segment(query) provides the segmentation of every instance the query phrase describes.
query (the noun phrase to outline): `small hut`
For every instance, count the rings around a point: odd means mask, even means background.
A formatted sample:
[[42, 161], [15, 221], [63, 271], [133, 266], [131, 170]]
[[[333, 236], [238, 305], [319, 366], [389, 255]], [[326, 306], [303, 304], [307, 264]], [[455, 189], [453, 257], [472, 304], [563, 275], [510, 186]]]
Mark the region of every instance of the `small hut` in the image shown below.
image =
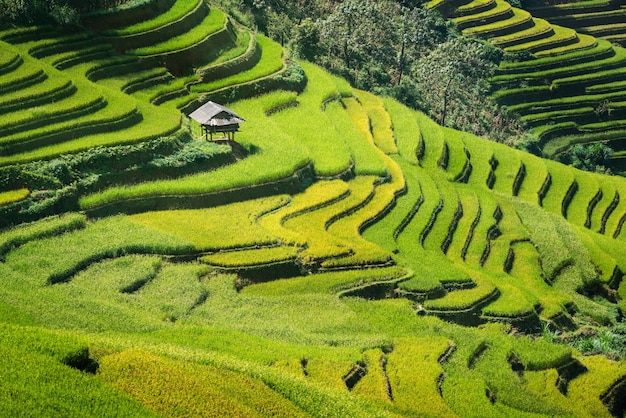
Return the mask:
[[211, 101], [208, 101], [193, 112], [188, 116], [200, 124], [205, 134], [205, 138], [213, 140], [213, 133], [223, 133], [226, 140], [234, 141], [235, 132], [239, 131], [239, 123], [246, 121], [233, 111], [221, 105]]

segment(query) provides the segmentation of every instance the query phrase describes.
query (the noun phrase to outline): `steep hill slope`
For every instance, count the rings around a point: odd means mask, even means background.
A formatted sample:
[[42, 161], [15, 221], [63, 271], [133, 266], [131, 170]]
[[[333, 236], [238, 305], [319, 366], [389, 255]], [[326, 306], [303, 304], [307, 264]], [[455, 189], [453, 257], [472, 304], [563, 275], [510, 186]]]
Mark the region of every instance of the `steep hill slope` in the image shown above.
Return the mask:
[[[32, 163], [5, 167], [1, 207], [20, 224], [0, 230], [0, 342], [1, 360], [0, 399], [5, 415], [146, 416], [621, 416], [624, 411], [626, 365], [619, 351], [626, 265], [626, 222], [625, 179], [587, 173], [441, 126], [394, 101], [351, 88], [348, 83], [309, 63], [288, 67], [277, 44], [233, 24], [227, 41], [191, 75], [175, 76], [175, 68], [155, 67], [155, 60], [108, 51], [100, 67], [89, 60], [61, 70], [53, 69], [53, 58], [33, 57], [27, 44], [71, 45], [79, 35], [50, 34], [45, 40], [16, 41], [4, 48], [6, 68], [25, 66], [9, 86], [25, 95], [21, 78], [40, 71], [59, 76], [59, 85], [86, 83], [71, 94], [110, 94], [160, 120], [209, 99], [231, 98], [227, 105], [248, 120], [236, 137], [244, 152], [225, 161], [191, 162], [188, 170], [158, 161], [186, 162], [180, 150], [199, 148], [203, 155], [231, 155], [230, 149], [187, 137], [183, 140], [139, 139], [139, 145], [97, 148], [63, 157], [41, 156], [59, 169], [37, 172]], [[110, 25], [102, 35], [113, 38], [154, 31], [171, 21], [201, 21], [218, 12], [195, 1], [178, 1], [130, 26]], [[19, 206], [34, 194], [29, 184], [48, 184], [51, 190], [70, 190], [74, 205], [49, 207], [58, 215], [32, 222], [19, 222], [28, 210], [44, 215], [35, 204]], [[132, 47], [165, 51], [162, 39]], [[116, 131], [120, 141], [131, 141], [132, 126]], [[2, 32], [44, 33], [41, 27]], [[556, 337], [560, 334], [582, 343], [575, 347]], [[52, 112], [66, 105], [43, 100]], [[30, 139], [28, 123], [14, 125]], [[604, 355], [588, 348], [604, 342]], [[67, 114], [70, 123], [83, 116]]]
[[[622, 162], [625, 132], [623, 105], [626, 90], [624, 86], [626, 50], [604, 41], [557, 24], [568, 16], [561, 15], [553, 21], [554, 15], [546, 16], [546, 20], [532, 16], [528, 11], [512, 7], [504, 1], [484, 1], [458, 2], [443, 0], [432, 0], [429, 5], [451, 18], [464, 35], [481, 37], [511, 53], [521, 53], [530, 54], [530, 58], [502, 62], [498, 74], [490, 80], [494, 88], [494, 99], [520, 115], [520, 119], [526, 123], [539, 138], [539, 150], [546, 158], [556, 158], [573, 144], [604, 141], [617, 151], [611, 165], [617, 171], [623, 171]], [[616, 15], [622, 16], [623, 11], [616, 10]]]
[[575, 29], [579, 32], [591, 35], [624, 46], [626, 42], [626, 15], [622, 7], [624, 2], [612, 0], [594, 0], [590, 1], [586, 1], [539, 6], [528, 8], [533, 15], [550, 20], [552, 22], [564, 26]]

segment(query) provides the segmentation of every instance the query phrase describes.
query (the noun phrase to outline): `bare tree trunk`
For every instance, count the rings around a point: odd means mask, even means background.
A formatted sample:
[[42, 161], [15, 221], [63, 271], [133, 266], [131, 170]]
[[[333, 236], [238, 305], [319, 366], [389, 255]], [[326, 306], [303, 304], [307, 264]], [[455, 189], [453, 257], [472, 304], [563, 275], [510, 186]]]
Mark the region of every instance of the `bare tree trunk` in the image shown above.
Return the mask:
[[404, 63], [404, 55], [405, 53], [406, 43], [403, 39], [398, 65], [399, 69], [399, 74], [397, 84], [398, 86], [400, 83], [403, 75]]
[[443, 104], [441, 120], [440, 124], [441, 126], [445, 126], [445, 122], [447, 114], [448, 100], [448, 91], [454, 77], [450, 77], [448, 81], [444, 90], [443, 100]]

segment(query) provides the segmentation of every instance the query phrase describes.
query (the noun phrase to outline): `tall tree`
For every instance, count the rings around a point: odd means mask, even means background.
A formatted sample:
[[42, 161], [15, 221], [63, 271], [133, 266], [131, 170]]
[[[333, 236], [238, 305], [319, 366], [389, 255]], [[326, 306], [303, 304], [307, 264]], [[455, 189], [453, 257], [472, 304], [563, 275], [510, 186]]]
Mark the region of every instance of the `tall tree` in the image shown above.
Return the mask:
[[268, 14], [267, 32], [270, 37], [278, 41], [283, 47], [291, 37], [295, 23], [291, 20], [287, 14], [280, 12], [278, 13], [272, 10]]
[[320, 40], [326, 48], [328, 57], [339, 56], [343, 61], [343, 65], [349, 70], [359, 69], [363, 63], [375, 61], [385, 64], [393, 61], [394, 51], [395, 32], [393, 26], [393, 20], [396, 3], [386, 0], [382, 1], [366, 0], [345, 0], [336, 6], [333, 12], [326, 18], [320, 21]]
[[411, 64], [430, 52], [435, 46], [443, 42], [447, 38], [449, 27], [449, 23], [436, 12], [423, 7], [412, 7], [402, 6], [399, 11], [396, 30], [399, 48], [398, 55], [397, 74], [396, 83], [400, 84], [405, 73], [410, 68]]
[[466, 117], [472, 113], [472, 108], [482, 101], [487, 95], [489, 87], [487, 80], [489, 76], [493, 74], [502, 55], [497, 49], [485, 43], [470, 38], [458, 37], [441, 44], [430, 53], [417, 61], [413, 67], [413, 73], [419, 84], [425, 107], [438, 122], [444, 126], [448, 125], [457, 127], [455, 123], [448, 123], [448, 118], [451, 113], [457, 118]]
[[595, 172], [610, 173], [610, 169], [606, 167], [609, 162], [611, 157], [614, 153], [613, 149], [604, 143], [599, 142], [588, 144], [577, 144], [571, 147], [564, 159], [575, 167], [583, 170]]

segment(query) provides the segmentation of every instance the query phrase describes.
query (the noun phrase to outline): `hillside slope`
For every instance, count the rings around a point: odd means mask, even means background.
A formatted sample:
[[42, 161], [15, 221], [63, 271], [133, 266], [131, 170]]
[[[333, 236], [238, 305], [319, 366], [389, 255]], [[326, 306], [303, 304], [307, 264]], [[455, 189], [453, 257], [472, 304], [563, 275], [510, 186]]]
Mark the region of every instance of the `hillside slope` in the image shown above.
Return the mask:
[[[233, 25], [226, 40], [194, 73], [175, 77], [177, 70], [107, 49], [111, 54], [95, 82], [83, 74], [95, 74], [90, 59], [59, 71], [49, 58], [33, 56], [32, 43], [58, 46], [83, 35], [49, 34], [45, 39], [6, 43], [6, 66], [25, 75], [8, 79], [0, 100], [10, 102], [11, 91], [26, 95], [28, 87], [18, 80], [37, 79], [39, 71], [59, 77], [58, 86], [77, 84], [74, 94], [113, 97], [140, 110], [142, 120], [175, 118], [185, 138], [137, 139], [139, 145], [112, 145], [63, 156], [40, 154], [49, 170], [39, 172], [28, 162], [4, 167], [0, 207], [20, 224], [0, 230], [0, 342], [1, 358], [0, 401], [6, 416], [508, 416], [622, 416], [624, 411], [626, 364], [619, 356], [626, 262], [625, 202], [626, 179], [588, 173], [440, 126], [423, 115], [392, 100], [355, 89], [311, 63], [288, 64], [278, 44]], [[242, 151], [191, 138], [195, 130], [178, 111], [214, 98], [231, 98], [227, 105], [247, 120], [236, 137]], [[135, 26], [110, 27], [101, 35], [113, 38], [156, 30], [171, 21], [186, 22], [188, 33], [214, 14], [225, 29], [228, 17], [195, 1], [178, 1]], [[70, 190], [73, 204], [38, 208], [50, 190]], [[192, 160], [188, 169], [155, 163], [170, 159], [185, 167], [182, 150], [199, 149], [211, 162]], [[64, 101], [42, 101], [72, 124], [84, 117], [63, 112]], [[118, 141], [133, 142], [133, 125], [117, 130]], [[35, 138], [28, 122], [16, 122], [16, 134]], [[132, 47], [164, 51], [163, 40]], [[47, 212], [57, 215], [23, 223], [28, 211], [40, 218]], [[40, 34], [45, 27], [3, 31]]]
[[[498, 74], [490, 80], [494, 90], [493, 98], [519, 116], [539, 138], [538, 146], [540, 155], [553, 159], [557, 158], [575, 144], [603, 141], [616, 151], [609, 165], [617, 172], [623, 171], [625, 127], [624, 101], [626, 97], [624, 64], [626, 59], [626, 50], [603, 39], [597, 39], [591, 35], [600, 33], [569, 25], [577, 17], [566, 15], [565, 7], [558, 6], [559, 13], [547, 13], [547, 9], [530, 9], [533, 14], [536, 10], [544, 19], [535, 17], [527, 11], [513, 7], [505, 1], [468, 1], [434, 0], [427, 4], [451, 19], [464, 35], [481, 37], [509, 53], [521, 55], [502, 62]], [[615, 21], [617, 26], [624, 13], [618, 8], [611, 15], [587, 16], [608, 26]], [[581, 2], [571, 8], [583, 7], [587, 2]], [[581, 29], [580, 33], [570, 27]]]

